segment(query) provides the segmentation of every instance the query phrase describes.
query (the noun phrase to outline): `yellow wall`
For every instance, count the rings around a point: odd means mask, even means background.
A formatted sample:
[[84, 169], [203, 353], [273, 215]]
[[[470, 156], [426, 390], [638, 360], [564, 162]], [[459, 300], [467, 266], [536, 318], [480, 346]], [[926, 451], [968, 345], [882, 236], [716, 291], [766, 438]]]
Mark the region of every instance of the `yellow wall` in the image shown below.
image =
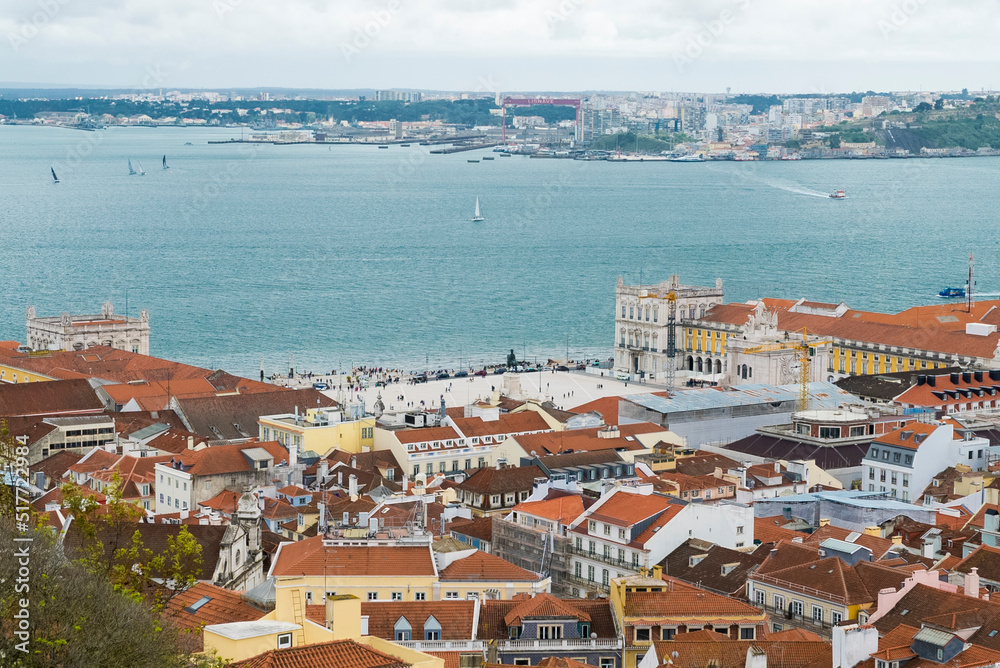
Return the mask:
[[3, 364], [0, 364], [0, 382], [9, 383], [14, 383], [16, 378], [17, 383], [46, 381], [53, 380], [53, 378], [43, 375], [23, 370], [16, 367]]
[[398, 658], [401, 662], [409, 664], [414, 668], [444, 668], [444, 659], [411, 649], [406, 648], [386, 640], [373, 636], [364, 636], [358, 640], [371, 648]]
[[[231, 661], [240, 661], [277, 648], [277, 633], [236, 640], [230, 639], [214, 633], [206, 627], [203, 631], [204, 645], [204, 651], [210, 653], [214, 650], [219, 657]], [[296, 632], [292, 630], [293, 646], [296, 646]]]
[[374, 447], [374, 435], [375, 419], [371, 418], [331, 424], [327, 426], [303, 426], [290, 424], [282, 421], [260, 418], [259, 425], [271, 429], [271, 434], [268, 440], [283, 440], [277, 433], [293, 435], [301, 437], [300, 452], [310, 450], [324, 456], [336, 448], [354, 454], [370, 450]]
[[319, 604], [323, 602], [327, 591], [337, 595], [352, 594], [362, 600], [368, 600], [368, 592], [377, 592], [378, 600], [389, 601], [393, 592], [401, 593], [403, 601], [414, 601], [416, 593], [423, 592], [428, 600], [436, 600], [434, 586], [437, 581], [437, 576], [380, 576], [376, 578], [366, 577], [337, 577], [335, 564], [331, 564], [327, 577], [317, 576], [294, 577], [284, 576], [276, 576], [276, 587], [298, 586], [312, 594], [312, 604]]

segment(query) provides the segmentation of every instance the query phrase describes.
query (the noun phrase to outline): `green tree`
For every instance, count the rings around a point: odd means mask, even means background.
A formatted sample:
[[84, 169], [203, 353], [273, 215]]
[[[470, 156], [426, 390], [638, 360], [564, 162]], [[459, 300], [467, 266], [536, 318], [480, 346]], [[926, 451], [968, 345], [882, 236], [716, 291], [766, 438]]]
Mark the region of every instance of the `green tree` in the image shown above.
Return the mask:
[[929, 111], [933, 108], [929, 103], [925, 102], [921, 102], [912, 110], [915, 112], [924, 112]]
[[944, 106], [944, 99], [942, 98], [938, 98], [934, 103], [933, 109], [937, 110], [943, 110]]
[[785, 142], [785, 147], [792, 149], [797, 149], [801, 147], [800, 142], [795, 139], [791, 139]]
[[831, 149], [836, 149], [840, 148], [841, 138], [840, 134], [834, 134], [829, 136], [827, 140], [829, 145]]

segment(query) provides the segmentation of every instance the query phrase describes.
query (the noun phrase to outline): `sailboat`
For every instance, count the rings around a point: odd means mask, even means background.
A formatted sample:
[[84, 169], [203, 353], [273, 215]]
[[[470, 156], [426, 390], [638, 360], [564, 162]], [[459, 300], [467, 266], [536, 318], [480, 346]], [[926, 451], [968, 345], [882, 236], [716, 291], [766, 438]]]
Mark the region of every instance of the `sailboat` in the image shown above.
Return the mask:
[[472, 218], [472, 222], [480, 222], [484, 220], [484, 218], [481, 214], [479, 199], [477, 195], [476, 201], [475, 210], [474, 214]]
[[145, 176], [145, 172], [143, 169], [141, 165], [141, 163], [137, 163], [139, 172], [139, 175]]
[[128, 159], [128, 163], [129, 175], [136, 175], [136, 172], [133, 167], [130, 159]]
[[169, 166], [167, 165], [166, 156], [164, 155], [162, 159], [162, 169], [165, 170], [169, 169]]
[[53, 167], [50, 167], [51, 173], [55, 184], [61, 183], [60, 182], [55, 172]]

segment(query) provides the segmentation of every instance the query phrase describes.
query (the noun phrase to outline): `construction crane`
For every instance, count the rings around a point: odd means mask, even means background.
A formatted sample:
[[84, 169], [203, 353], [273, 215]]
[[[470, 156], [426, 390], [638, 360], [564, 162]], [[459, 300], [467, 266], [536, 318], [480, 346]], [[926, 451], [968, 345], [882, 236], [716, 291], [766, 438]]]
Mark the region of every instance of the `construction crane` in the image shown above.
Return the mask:
[[745, 349], [743, 353], [748, 354], [786, 350], [796, 351], [799, 364], [799, 411], [805, 411], [809, 409], [810, 401], [809, 384], [811, 359], [815, 354], [816, 349], [834, 343], [829, 339], [809, 342], [807, 329], [802, 328], [802, 341], [790, 341], [765, 344]]
[[676, 327], [677, 297], [676, 291], [668, 291], [665, 296], [658, 293], [652, 293], [639, 297], [640, 300], [645, 299], [665, 299], [667, 302], [667, 318], [666, 322], [667, 332], [667, 339], [664, 351], [668, 359], [667, 368], [666, 386], [669, 391], [674, 389], [676, 373]]

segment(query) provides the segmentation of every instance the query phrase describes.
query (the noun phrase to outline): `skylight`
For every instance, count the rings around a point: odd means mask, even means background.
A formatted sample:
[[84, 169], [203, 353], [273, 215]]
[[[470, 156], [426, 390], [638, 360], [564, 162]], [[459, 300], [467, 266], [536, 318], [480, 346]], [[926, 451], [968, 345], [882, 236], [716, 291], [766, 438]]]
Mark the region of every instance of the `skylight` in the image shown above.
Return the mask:
[[186, 608], [185, 609], [186, 612], [193, 613], [197, 612], [200, 608], [212, 599], [208, 596], [204, 596], [197, 601]]

